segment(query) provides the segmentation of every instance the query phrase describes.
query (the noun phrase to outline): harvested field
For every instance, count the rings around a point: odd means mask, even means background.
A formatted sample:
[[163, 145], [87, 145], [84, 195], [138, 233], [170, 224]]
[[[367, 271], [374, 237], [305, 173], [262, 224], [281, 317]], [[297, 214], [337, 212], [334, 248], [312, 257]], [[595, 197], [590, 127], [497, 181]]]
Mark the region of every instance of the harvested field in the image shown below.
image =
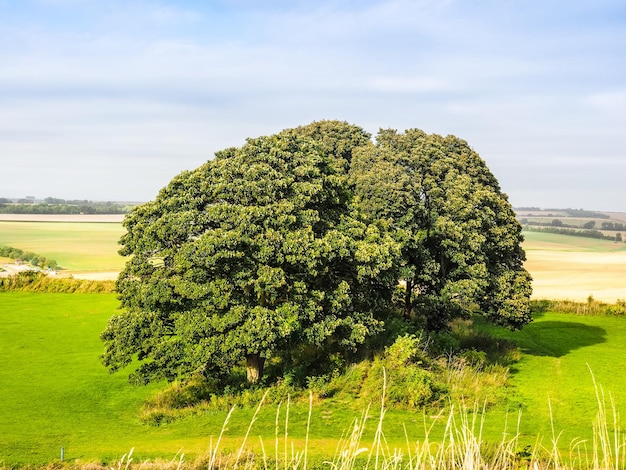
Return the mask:
[[542, 299], [568, 299], [578, 301], [585, 301], [590, 294], [597, 300], [613, 303], [618, 299], [626, 299], [626, 253], [583, 253], [540, 251], [527, 251], [526, 269], [533, 275], [533, 298]]
[[526, 232], [524, 246], [527, 258], [525, 266], [533, 278], [533, 299], [566, 299], [584, 302], [590, 294], [597, 300], [612, 303], [619, 299], [626, 299], [626, 244], [586, 238], [534, 232]]

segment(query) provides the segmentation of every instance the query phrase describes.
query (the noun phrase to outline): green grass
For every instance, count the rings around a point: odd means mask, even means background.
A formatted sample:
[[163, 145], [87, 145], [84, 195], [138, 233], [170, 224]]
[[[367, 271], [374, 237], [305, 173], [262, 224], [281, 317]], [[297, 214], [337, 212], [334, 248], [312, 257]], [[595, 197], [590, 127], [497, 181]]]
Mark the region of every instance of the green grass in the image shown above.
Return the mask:
[[[2, 401], [0, 413], [0, 465], [29, 464], [41, 465], [59, 458], [61, 445], [65, 448], [65, 459], [74, 462], [97, 461], [109, 462], [120, 457], [134, 447], [136, 460], [160, 457], [170, 459], [180, 451], [191, 457], [205, 453], [219, 433], [227, 413], [220, 411], [210, 412], [158, 427], [142, 425], [139, 418], [141, 403], [161, 386], [135, 387], [127, 383], [128, 370], [111, 376], [98, 361], [103, 348], [98, 336], [114, 312], [118, 303], [114, 294], [48, 294], [8, 292], [0, 294], [0, 394]], [[360, 412], [350, 410], [346, 403], [328, 403], [316, 408], [310, 432], [312, 456], [332, 455], [339, 439]], [[249, 425], [253, 409], [236, 410], [230, 423], [222, 446], [224, 450], [237, 448]], [[305, 403], [290, 407], [289, 435], [296, 443], [304, 440], [307, 409]], [[267, 446], [274, 439], [276, 407], [263, 408], [255, 427], [254, 436], [262, 434]], [[282, 406], [280, 422], [284, 424], [286, 407]], [[403, 442], [401, 427], [397, 427], [398, 441]], [[259, 448], [259, 441], [256, 436], [253, 445]]]
[[[103, 349], [98, 336], [117, 307], [115, 294], [46, 294], [11, 292], [0, 294], [0, 395], [0, 465], [29, 464], [41, 465], [58, 459], [60, 447], [64, 445], [66, 459], [76, 463], [91, 461], [111, 462], [135, 447], [135, 461], [158, 458], [172, 459], [180, 450], [188, 461], [206, 453], [219, 434], [226, 415], [226, 411], [209, 411], [158, 427], [150, 427], [140, 423], [140, 405], [161, 386], [139, 388], [127, 384], [127, 371], [110, 376], [97, 358]], [[551, 437], [549, 398], [555, 427], [562, 435], [558, 445], [566, 450], [574, 437], [590, 439], [597, 406], [590, 368], [601, 385], [612, 394], [619, 410], [626, 406], [626, 378], [621, 372], [626, 360], [626, 318], [592, 317], [545, 313], [521, 331], [513, 332], [485, 325], [480, 326], [496, 335], [516, 339], [524, 351], [524, 358], [513, 367], [508, 403], [487, 412], [482, 439], [488, 442], [499, 443], [507, 418], [509, 432], [514, 433], [518, 409], [522, 410], [520, 446], [533, 445], [539, 433], [547, 447]], [[310, 458], [319, 462], [334, 455], [340, 438], [362, 412], [348, 400], [328, 400], [314, 406], [309, 435]], [[384, 425], [385, 436], [391, 447], [406, 448], [405, 425], [410, 442], [423, 441], [426, 427], [433, 423], [436, 411], [426, 412], [388, 411]], [[265, 447], [273, 450], [277, 407], [273, 405], [262, 408], [248, 442], [257, 451], [261, 450], [258, 436], [262, 436]], [[254, 409], [237, 409], [229, 423], [220, 447], [224, 451], [238, 449], [252, 419]], [[306, 433], [308, 404], [298, 403], [290, 406], [288, 425], [289, 443], [302, 447]], [[371, 442], [376, 428], [378, 403], [374, 402], [363, 441]], [[287, 406], [283, 403], [280, 409], [279, 430], [282, 453]], [[445, 412], [430, 436], [431, 440], [441, 438], [447, 416]]]
[[60, 447], [65, 446], [69, 455], [81, 457], [90, 450], [98, 453], [105, 450], [116, 453], [127, 447], [125, 442], [115, 442], [137, 427], [132, 410], [140, 404], [150, 389], [129, 388], [122, 376], [112, 378], [98, 362], [99, 346], [97, 331], [104, 328], [107, 319], [115, 310], [117, 302], [114, 295], [2, 293], [0, 297], [0, 363], [0, 396], [4, 397], [0, 412], [0, 455], [8, 462], [41, 463], [58, 457]]
[[529, 231], [525, 230], [523, 234], [525, 240], [522, 247], [526, 250], [545, 250], [562, 251], [585, 252], [605, 252], [609, 253], [626, 251], [626, 243], [617, 243], [611, 240], [607, 240], [583, 237], [542, 232]]
[[122, 225], [117, 223], [76, 223], [54, 222], [12, 222], [0, 221], [0, 244], [17, 248], [44, 256], [49, 259], [53, 259], [64, 269], [75, 271], [117, 271], [121, 270], [125, 262], [124, 258], [118, 255], [119, 246], [118, 241], [125, 231]]
[[510, 382], [510, 410], [521, 408], [523, 413], [522, 432], [529, 437], [534, 436], [539, 432], [545, 436], [550, 436], [550, 402], [552, 409], [552, 417], [556, 429], [562, 433], [561, 444], [566, 446], [574, 438], [591, 438], [591, 424], [597, 412], [597, 406], [592, 376], [614, 399], [618, 410], [626, 408], [626, 376], [622, 373], [626, 362], [626, 318], [602, 316], [577, 316], [569, 314], [546, 313], [536, 316], [534, 322], [515, 332], [483, 324], [481, 328], [497, 336], [516, 340], [524, 353], [521, 361], [513, 367]]

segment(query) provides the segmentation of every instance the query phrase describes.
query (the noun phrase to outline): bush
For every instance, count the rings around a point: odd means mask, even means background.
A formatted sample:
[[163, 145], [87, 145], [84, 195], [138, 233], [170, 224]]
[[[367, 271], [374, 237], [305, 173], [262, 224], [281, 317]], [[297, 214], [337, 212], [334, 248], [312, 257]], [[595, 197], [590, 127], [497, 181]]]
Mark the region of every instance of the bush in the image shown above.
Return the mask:
[[377, 399], [384, 387], [383, 371], [386, 371], [387, 381], [387, 403], [392, 408], [413, 408], [426, 406], [434, 403], [444, 396], [446, 392], [446, 386], [442, 383], [438, 382], [434, 373], [426, 368], [431, 362], [427, 353], [427, 342], [423, 341], [421, 336], [408, 334], [398, 337], [391, 346], [387, 347], [382, 355], [374, 359], [365, 376], [358, 395], [360, 401], [370, 402]]
[[401, 368], [410, 364], [420, 364], [427, 360], [427, 345], [422, 343], [421, 337], [411, 334], [406, 334], [397, 338], [395, 342], [385, 350], [385, 365], [391, 369]]

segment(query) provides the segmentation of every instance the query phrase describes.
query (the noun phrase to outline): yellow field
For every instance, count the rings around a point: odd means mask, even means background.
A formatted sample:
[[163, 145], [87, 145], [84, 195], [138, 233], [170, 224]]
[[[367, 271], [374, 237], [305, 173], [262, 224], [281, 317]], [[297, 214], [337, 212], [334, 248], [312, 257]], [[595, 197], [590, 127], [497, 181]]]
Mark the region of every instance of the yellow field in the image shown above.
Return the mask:
[[527, 256], [526, 267], [533, 277], [533, 299], [565, 299], [584, 301], [591, 295], [597, 300], [612, 303], [619, 299], [626, 299], [626, 244], [586, 238], [534, 232], [525, 232], [524, 248]]

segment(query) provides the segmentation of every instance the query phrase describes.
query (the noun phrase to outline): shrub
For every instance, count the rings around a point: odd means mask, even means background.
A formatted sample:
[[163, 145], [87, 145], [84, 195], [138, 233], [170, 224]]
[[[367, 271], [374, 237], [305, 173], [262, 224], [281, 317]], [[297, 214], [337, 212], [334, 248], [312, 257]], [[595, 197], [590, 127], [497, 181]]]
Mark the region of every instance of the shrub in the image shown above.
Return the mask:
[[383, 379], [383, 370], [386, 370], [388, 387], [387, 402], [391, 408], [412, 408], [425, 406], [434, 403], [444, 396], [446, 391], [446, 386], [437, 381], [435, 374], [426, 368], [431, 362], [427, 353], [427, 342], [423, 341], [421, 336], [408, 334], [398, 337], [391, 346], [387, 347], [382, 355], [374, 359], [364, 379], [358, 395], [360, 401], [369, 402], [375, 400], [384, 386]]

